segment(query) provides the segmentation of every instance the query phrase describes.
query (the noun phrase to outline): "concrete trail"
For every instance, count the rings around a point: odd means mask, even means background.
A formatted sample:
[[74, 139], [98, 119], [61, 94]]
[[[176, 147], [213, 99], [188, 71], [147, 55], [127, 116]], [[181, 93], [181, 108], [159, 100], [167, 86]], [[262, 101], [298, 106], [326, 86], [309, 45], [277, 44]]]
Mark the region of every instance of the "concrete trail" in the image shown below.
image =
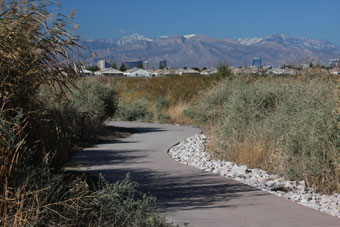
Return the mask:
[[219, 226], [242, 227], [320, 227], [340, 227], [340, 219], [328, 215], [261, 191], [233, 180], [184, 165], [172, 160], [167, 153], [168, 149], [177, 143], [195, 134], [200, 133], [199, 129], [169, 125], [143, 123], [135, 122], [110, 122], [109, 125], [134, 129], [138, 131], [130, 137], [94, 146], [76, 154], [73, 163], [85, 164], [86, 167], [78, 168], [78, 170], [86, 170], [94, 174], [101, 172], [108, 180], [115, 181], [124, 177], [126, 173], [130, 172], [132, 180], [138, 182], [140, 191], [148, 192], [157, 197], [157, 202], [161, 212], [167, 216], [167, 220], [176, 224], [189, 223], [189, 226], [202, 227]]

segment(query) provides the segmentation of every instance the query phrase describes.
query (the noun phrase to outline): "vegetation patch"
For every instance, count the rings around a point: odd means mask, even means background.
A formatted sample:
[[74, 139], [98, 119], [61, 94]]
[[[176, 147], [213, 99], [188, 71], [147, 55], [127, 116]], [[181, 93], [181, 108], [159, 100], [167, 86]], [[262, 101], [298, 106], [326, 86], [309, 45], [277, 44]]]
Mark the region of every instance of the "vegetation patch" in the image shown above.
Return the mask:
[[235, 162], [239, 164], [245, 164], [253, 168], [262, 168], [295, 180], [305, 180], [309, 186], [326, 193], [340, 191], [339, 184], [340, 180], [339, 149], [340, 140], [339, 131], [339, 115], [335, 113], [338, 108], [337, 99], [333, 92], [337, 91], [336, 82], [331, 78], [317, 77], [258, 77], [241, 76], [223, 81], [204, 95], [186, 111], [187, 116], [194, 118], [201, 125], [211, 125], [214, 137], [214, 147], [210, 148], [217, 157]]
[[99, 77], [98, 80], [107, 85], [114, 88], [117, 92], [119, 99], [119, 103], [118, 110], [115, 116], [116, 119], [127, 120], [150, 121], [154, 121], [171, 123], [186, 123], [189, 119], [183, 120], [184, 116], [183, 113], [189, 103], [196, 98], [201, 93], [207, 90], [217, 82], [219, 77], [215, 75], [213, 76], [190, 75], [180, 76], [173, 75], [155, 78], [107, 78]]

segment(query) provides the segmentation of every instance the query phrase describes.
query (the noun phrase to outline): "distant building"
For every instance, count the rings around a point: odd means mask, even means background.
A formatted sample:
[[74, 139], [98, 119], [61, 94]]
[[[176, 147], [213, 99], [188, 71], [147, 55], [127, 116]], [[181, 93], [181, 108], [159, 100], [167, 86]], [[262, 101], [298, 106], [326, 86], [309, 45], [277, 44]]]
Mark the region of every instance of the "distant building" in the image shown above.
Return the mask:
[[211, 69], [206, 69], [200, 72], [201, 75], [208, 75], [217, 74], [218, 70], [215, 68], [209, 68]]
[[307, 69], [311, 66], [308, 64], [302, 64], [301, 67], [302, 65], [302, 69]]
[[274, 75], [283, 75], [281, 74], [288, 75], [296, 75], [297, 73], [298, 72], [294, 69], [289, 69], [285, 68], [285, 69], [278, 68], [274, 68], [269, 70], [265, 73], [267, 74]]
[[152, 77], [157, 77], [162, 75], [163, 70], [161, 69], [156, 69], [152, 70], [148, 70], [152, 75]]
[[340, 75], [340, 68], [335, 68], [331, 70], [330, 69], [330, 73], [333, 75]]
[[176, 75], [180, 75], [195, 74], [200, 74], [200, 72], [196, 70], [192, 69], [188, 68], [190, 69], [180, 69], [176, 70], [176, 74], [175, 72]]
[[105, 68], [107, 69], [103, 69], [95, 72], [94, 74], [97, 76], [123, 76], [123, 72], [120, 71], [112, 68]]
[[149, 62], [148, 61], [144, 61], [143, 64], [143, 68], [145, 69], [149, 69]]
[[99, 60], [97, 64], [97, 67], [101, 70], [106, 69], [111, 67], [111, 65], [105, 60]]
[[329, 59], [328, 65], [330, 66], [328, 67], [335, 68], [336, 68], [340, 66], [340, 59], [339, 58], [335, 58], [333, 59]]
[[162, 60], [159, 62], [160, 68], [166, 69], [164, 68], [167, 68], [167, 61], [166, 60]]
[[261, 66], [261, 58], [257, 57], [253, 58], [253, 67], [258, 68], [262, 67]]
[[94, 73], [92, 71], [85, 69], [81, 69], [80, 72], [81, 75], [86, 76], [94, 76]]
[[124, 73], [125, 76], [130, 77], [153, 77], [153, 74], [149, 71], [142, 69], [138, 68], [134, 68], [129, 70], [128, 70], [125, 72]]
[[143, 62], [141, 61], [130, 61], [128, 62], [123, 62], [124, 66], [125, 64], [126, 69], [140, 68], [143, 67]]

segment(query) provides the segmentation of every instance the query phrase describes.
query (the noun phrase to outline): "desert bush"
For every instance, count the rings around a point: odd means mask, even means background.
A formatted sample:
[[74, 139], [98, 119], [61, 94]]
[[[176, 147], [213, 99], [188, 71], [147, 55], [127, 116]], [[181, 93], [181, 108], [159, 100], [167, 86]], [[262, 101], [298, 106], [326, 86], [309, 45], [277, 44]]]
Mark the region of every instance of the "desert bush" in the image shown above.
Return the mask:
[[202, 126], [208, 124], [215, 122], [217, 120], [221, 113], [222, 106], [225, 101], [229, 96], [230, 87], [227, 81], [223, 81], [222, 83], [219, 83], [203, 94], [197, 99], [192, 102], [188, 107], [188, 108], [184, 110], [184, 114], [186, 117], [195, 119], [196, 123]]
[[94, 118], [103, 121], [115, 114], [117, 102], [116, 98], [116, 94], [114, 90], [92, 79], [87, 78], [77, 81], [76, 86], [71, 88], [72, 102], [74, 103], [74, 107], [77, 111], [91, 114], [91, 118]]
[[119, 103], [117, 112], [116, 113], [115, 118], [120, 120], [133, 121], [145, 121], [149, 122], [153, 120], [154, 115], [152, 111], [152, 107], [148, 101], [144, 99], [139, 100], [126, 103], [122, 102]]
[[232, 73], [228, 65], [226, 64], [221, 63], [217, 68], [218, 73], [217, 74], [217, 79], [219, 80], [224, 79], [228, 77], [231, 77], [232, 75]]
[[93, 197], [91, 201], [95, 210], [90, 210], [86, 215], [86, 219], [82, 221], [84, 225], [97, 226], [136, 226], [154, 227], [167, 226], [164, 216], [160, 216], [156, 209], [155, 202], [155, 198], [142, 193], [136, 190], [136, 183], [130, 181], [129, 176], [127, 176], [124, 180], [111, 184], [107, 182], [100, 176], [98, 183], [94, 186], [94, 190], [92, 194]]
[[171, 118], [170, 115], [167, 114], [162, 112], [158, 112], [160, 113], [157, 113], [157, 121], [160, 123], [164, 123], [169, 122]]
[[157, 121], [161, 123], [164, 123], [170, 120], [170, 115], [166, 114], [165, 112], [169, 107], [169, 103], [167, 99], [162, 97], [160, 97], [160, 98], [156, 100], [155, 106], [156, 112]]
[[168, 108], [169, 107], [169, 103], [167, 99], [163, 97], [159, 97], [161, 98], [157, 99], [155, 106], [156, 110], [159, 112], [163, 111], [163, 110]]
[[279, 78], [269, 77], [258, 79], [240, 76], [242, 77], [226, 80], [204, 95], [201, 100], [188, 111], [189, 116], [193, 117], [203, 124], [212, 124], [216, 128], [217, 156], [256, 168], [263, 168], [295, 180], [305, 180], [308, 185], [326, 193], [340, 190], [339, 185], [340, 180], [339, 163], [340, 157], [339, 150], [340, 138], [337, 126], [337, 120], [333, 115], [336, 104], [333, 93], [335, 86], [334, 82], [316, 78], [299, 80], [299, 78]]
[[59, 122], [62, 130], [69, 133], [72, 138], [84, 138], [94, 136], [98, 134], [103, 126], [103, 122], [108, 118], [114, 116], [117, 108], [117, 101], [116, 94], [114, 90], [91, 78], [85, 78], [75, 81], [73, 86], [69, 87], [68, 91], [63, 91], [58, 89], [51, 93], [51, 89], [45, 87], [41, 88], [37, 99], [42, 102], [45, 107], [47, 112], [54, 116], [55, 122]]
[[[26, 182], [31, 185], [30, 192], [15, 198], [16, 206], [9, 206], [10, 213], [15, 215], [8, 215], [4, 223], [10, 226], [116, 226], [168, 226], [164, 218], [158, 212], [155, 206], [155, 198], [142, 193], [136, 189], [136, 184], [130, 180], [128, 176], [123, 180], [112, 183], [108, 183], [101, 175], [99, 178], [80, 176], [76, 176], [72, 174], [46, 174], [46, 172], [36, 172], [42, 179], [33, 184], [29, 182]], [[18, 190], [24, 190], [23, 187]]]

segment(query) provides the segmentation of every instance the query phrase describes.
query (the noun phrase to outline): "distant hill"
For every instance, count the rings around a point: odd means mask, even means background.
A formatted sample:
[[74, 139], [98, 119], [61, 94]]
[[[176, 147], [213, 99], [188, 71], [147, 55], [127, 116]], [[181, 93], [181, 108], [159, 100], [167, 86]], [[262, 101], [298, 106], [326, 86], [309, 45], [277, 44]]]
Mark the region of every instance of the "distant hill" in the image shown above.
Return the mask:
[[201, 35], [169, 36], [165, 36], [154, 38], [149, 38], [142, 35], [135, 34], [115, 40], [89, 40], [80, 42], [82, 46], [81, 55], [93, 65], [98, 59], [104, 59], [115, 62], [119, 64], [123, 61], [141, 60], [148, 61], [150, 66], [157, 68], [160, 60], [165, 59], [170, 67], [209, 67], [218, 65], [221, 61], [236, 66], [250, 66], [253, 57], [261, 57], [263, 64], [267, 65], [278, 66], [285, 64], [300, 64], [313, 62], [326, 64], [329, 58], [340, 57], [340, 47], [325, 40], [316, 40], [305, 37], [296, 38], [283, 34], [274, 34], [263, 38], [225, 39], [213, 38]]

